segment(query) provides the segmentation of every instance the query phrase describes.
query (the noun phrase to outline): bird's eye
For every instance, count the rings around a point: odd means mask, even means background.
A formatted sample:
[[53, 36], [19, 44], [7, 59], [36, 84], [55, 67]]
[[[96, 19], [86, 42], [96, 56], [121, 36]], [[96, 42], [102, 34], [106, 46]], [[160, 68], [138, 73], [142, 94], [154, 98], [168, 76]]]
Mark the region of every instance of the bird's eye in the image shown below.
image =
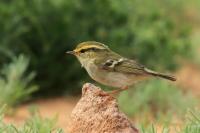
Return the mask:
[[85, 51], [83, 48], [80, 52], [80, 53], [84, 53]]
[[92, 51], [97, 51], [99, 49], [95, 48], [91, 48]]

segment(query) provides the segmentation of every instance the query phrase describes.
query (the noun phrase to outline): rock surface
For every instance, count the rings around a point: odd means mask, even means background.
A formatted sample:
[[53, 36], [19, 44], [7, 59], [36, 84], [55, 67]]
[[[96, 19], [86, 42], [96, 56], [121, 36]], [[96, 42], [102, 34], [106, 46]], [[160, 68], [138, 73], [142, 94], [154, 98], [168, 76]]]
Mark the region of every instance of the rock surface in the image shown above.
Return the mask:
[[69, 132], [72, 133], [139, 133], [139, 132], [122, 112], [120, 112], [117, 104], [117, 100], [99, 88], [89, 83], [87, 83], [83, 86], [82, 91], [82, 96], [76, 106], [73, 110], [71, 116], [71, 120], [69, 126]]

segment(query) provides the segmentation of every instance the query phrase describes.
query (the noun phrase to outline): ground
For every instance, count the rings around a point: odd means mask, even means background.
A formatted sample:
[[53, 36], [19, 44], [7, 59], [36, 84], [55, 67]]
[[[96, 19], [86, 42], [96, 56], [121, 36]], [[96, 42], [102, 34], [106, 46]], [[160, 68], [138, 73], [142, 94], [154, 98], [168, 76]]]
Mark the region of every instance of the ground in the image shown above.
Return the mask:
[[11, 116], [9, 115], [5, 116], [4, 121], [7, 123], [14, 123], [17, 125], [23, 124], [23, 123], [26, 119], [30, 117], [30, 112], [29, 114], [28, 108], [32, 105], [37, 105], [38, 108], [42, 117], [47, 118], [52, 118], [57, 115], [58, 115], [57, 127], [62, 128], [66, 131], [69, 119], [71, 112], [78, 100], [78, 98], [66, 97], [59, 97], [61, 98], [47, 99], [43, 99], [35, 101], [22, 105], [18, 106], [15, 113]]
[[[66, 131], [69, 120], [69, 116], [70, 116], [72, 110], [76, 104], [79, 99], [79, 97], [73, 98], [75, 97], [57, 97], [59, 98], [47, 99], [42, 99], [34, 101], [18, 106], [14, 115], [15, 116], [5, 116], [4, 121], [7, 123], [14, 123], [17, 125], [21, 124], [29, 117], [29, 113], [28, 108], [32, 105], [37, 105], [37, 107], [38, 107], [42, 117], [46, 117], [51, 118], [56, 115], [58, 114], [58, 119], [57, 126], [64, 129]], [[199, 85], [200, 81], [200, 69], [194, 65], [190, 65], [185, 65], [185, 67], [184, 67], [177, 72], [178, 81], [177, 83], [185, 88], [190, 88], [194, 93], [195, 94], [200, 96], [200, 89]]]

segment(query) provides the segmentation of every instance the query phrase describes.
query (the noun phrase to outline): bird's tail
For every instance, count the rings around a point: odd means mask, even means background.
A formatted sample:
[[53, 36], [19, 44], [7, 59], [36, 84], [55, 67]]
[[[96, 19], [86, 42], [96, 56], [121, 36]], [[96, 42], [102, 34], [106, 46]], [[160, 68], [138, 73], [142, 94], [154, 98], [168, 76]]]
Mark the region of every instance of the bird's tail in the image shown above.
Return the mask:
[[174, 76], [160, 73], [153, 71], [149, 69], [145, 68], [145, 71], [149, 74], [153, 76], [160, 77], [168, 80], [175, 81], [176, 81], [176, 78]]

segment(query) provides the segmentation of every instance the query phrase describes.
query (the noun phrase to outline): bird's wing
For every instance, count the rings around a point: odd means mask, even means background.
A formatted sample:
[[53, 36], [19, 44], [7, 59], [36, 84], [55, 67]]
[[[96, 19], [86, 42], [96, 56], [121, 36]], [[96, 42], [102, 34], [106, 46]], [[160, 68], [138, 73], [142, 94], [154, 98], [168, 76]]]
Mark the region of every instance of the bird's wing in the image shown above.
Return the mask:
[[136, 61], [121, 57], [122, 56], [115, 57], [117, 56], [109, 56], [106, 58], [100, 59], [96, 59], [95, 62], [96, 65], [99, 66], [100, 69], [102, 69], [112, 72], [118, 72], [130, 74], [141, 75], [146, 74], [145, 67], [142, 65], [136, 62]]

